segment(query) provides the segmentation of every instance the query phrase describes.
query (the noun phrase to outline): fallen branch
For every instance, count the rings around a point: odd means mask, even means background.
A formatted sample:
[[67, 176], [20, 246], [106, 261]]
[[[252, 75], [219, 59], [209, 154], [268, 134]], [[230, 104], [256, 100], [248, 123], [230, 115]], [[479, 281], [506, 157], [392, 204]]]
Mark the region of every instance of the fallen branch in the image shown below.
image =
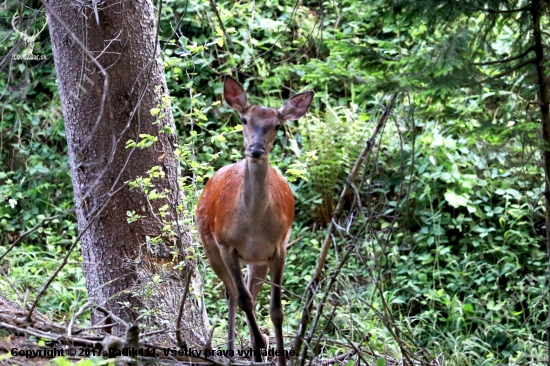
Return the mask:
[[335, 364], [341, 364], [345, 362], [347, 362], [348, 359], [353, 356], [357, 353], [355, 349], [352, 349], [338, 356], [329, 359], [323, 360], [321, 360], [318, 364], [322, 366], [331, 366]]

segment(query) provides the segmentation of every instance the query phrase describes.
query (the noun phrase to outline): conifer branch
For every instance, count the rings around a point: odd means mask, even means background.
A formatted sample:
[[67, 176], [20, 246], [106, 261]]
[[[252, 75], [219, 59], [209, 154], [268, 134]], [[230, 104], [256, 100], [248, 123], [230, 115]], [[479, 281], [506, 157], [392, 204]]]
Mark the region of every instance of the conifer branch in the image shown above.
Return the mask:
[[519, 69], [520, 69], [529, 64], [535, 63], [536, 59], [532, 58], [504, 71], [494, 76], [491, 76], [481, 81], [480, 84], [481, 84], [485, 83], [493, 79], [497, 79], [505, 76], [510, 74]]
[[524, 57], [534, 50], [534, 46], [532, 46], [520, 54], [506, 59], [492, 61], [482, 62], [477, 62], [473, 63], [473, 65], [480, 66], [484, 66], [503, 63], [507, 63]]
[[528, 6], [524, 7], [515, 9], [507, 9], [503, 10], [497, 9], [477, 9], [477, 11], [481, 11], [486, 12], [492, 14], [507, 14], [525, 11], [532, 9]]

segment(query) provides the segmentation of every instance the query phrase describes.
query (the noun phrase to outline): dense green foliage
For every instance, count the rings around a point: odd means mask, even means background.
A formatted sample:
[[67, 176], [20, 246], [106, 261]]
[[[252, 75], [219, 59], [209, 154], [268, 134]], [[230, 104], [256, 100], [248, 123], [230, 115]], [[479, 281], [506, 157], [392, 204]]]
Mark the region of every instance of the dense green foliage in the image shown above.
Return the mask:
[[[0, 77], [0, 187], [0, 244], [3, 254], [10, 243], [17, 239], [20, 233], [38, 226], [37, 230], [30, 233], [4, 260], [0, 283], [1, 292], [21, 302], [29, 294], [35, 293], [57, 266], [66, 249], [77, 235], [76, 218], [72, 210], [74, 205], [65, 137], [51, 48], [46, 31], [41, 33], [33, 52], [37, 55], [47, 55], [46, 59], [40, 62], [26, 61], [9, 61], [12, 55], [5, 58]], [[62, 316], [78, 308], [86, 297], [86, 293], [80, 254], [75, 252], [73, 261], [56, 279], [41, 306], [41, 310]], [[0, 45], [0, 54], [6, 55], [19, 41], [11, 28], [11, 21], [16, 8], [0, 9], [0, 33], [4, 40]], [[36, 32], [41, 29], [45, 20], [43, 12], [29, 10], [20, 28]], [[19, 54], [24, 47], [24, 43], [19, 46]]]
[[[534, 72], [519, 59], [509, 64], [474, 64], [508, 58], [525, 50], [530, 23], [526, 15], [491, 14], [480, 9], [505, 7], [504, 2], [465, 2], [464, 8], [425, 2], [382, 1], [368, 2], [301, 2], [297, 7], [293, 1], [217, 2], [218, 11], [232, 42], [227, 41], [210, 2], [169, 0], [164, 2], [160, 36], [173, 110], [181, 140], [185, 172], [189, 179], [189, 210], [208, 174], [242, 157], [242, 141], [233, 112], [220, 102], [223, 74], [230, 73], [241, 80], [255, 103], [276, 107], [293, 92], [312, 88], [317, 94], [310, 114], [279, 133], [280, 143], [274, 147], [270, 161], [290, 179], [296, 199], [296, 217], [285, 274], [285, 326], [292, 335], [300, 321], [301, 297], [313, 271], [329, 221], [347, 176], [366, 140], [370, 137], [379, 114], [389, 94], [400, 93], [391, 118], [376, 141], [376, 147], [346, 203], [346, 217], [341, 221], [325, 271], [329, 276], [338, 273], [332, 288], [324, 280], [318, 300], [327, 295], [325, 308], [311, 346], [322, 358], [343, 350], [348, 341], [362, 344], [374, 354], [400, 358], [404, 348], [427, 361], [441, 354], [451, 364], [523, 364], [544, 358], [544, 325], [548, 306], [544, 299], [546, 261], [544, 245], [543, 190]], [[36, 291], [55, 265], [55, 259], [77, 235], [62, 119], [54, 112], [60, 109], [49, 42], [43, 33], [33, 52], [49, 55], [46, 61], [18, 61], [1, 69], [0, 88], [3, 92], [0, 120], [0, 254], [23, 231], [33, 228], [45, 217], [60, 215], [26, 237], [20, 246], [1, 263], [0, 291], [14, 299]], [[85, 290], [80, 265], [74, 264], [58, 277], [39, 310], [63, 318], [84, 302]], [[205, 292], [208, 315], [221, 326], [216, 333], [220, 345], [225, 335], [225, 297], [211, 271], [207, 272]], [[260, 295], [259, 322], [269, 322], [266, 291]], [[17, 40], [11, 35], [0, 47], [5, 54]], [[44, 19], [41, 13], [33, 27], [39, 29]], [[14, 8], [0, 12], [10, 20]], [[362, 205], [351, 204], [355, 197]]]

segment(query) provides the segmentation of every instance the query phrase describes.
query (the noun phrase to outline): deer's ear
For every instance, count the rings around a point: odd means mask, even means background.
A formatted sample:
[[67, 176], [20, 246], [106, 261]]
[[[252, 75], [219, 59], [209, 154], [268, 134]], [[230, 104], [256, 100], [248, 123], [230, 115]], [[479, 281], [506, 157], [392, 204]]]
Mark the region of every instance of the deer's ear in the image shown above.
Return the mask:
[[242, 114], [248, 106], [248, 101], [244, 90], [240, 83], [230, 76], [226, 75], [224, 83], [224, 98], [227, 104], [233, 109]]
[[279, 110], [283, 120], [285, 121], [292, 120], [296, 120], [300, 118], [306, 114], [311, 104], [313, 99], [314, 93], [313, 91], [308, 91], [301, 93], [297, 94], [290, 98]]

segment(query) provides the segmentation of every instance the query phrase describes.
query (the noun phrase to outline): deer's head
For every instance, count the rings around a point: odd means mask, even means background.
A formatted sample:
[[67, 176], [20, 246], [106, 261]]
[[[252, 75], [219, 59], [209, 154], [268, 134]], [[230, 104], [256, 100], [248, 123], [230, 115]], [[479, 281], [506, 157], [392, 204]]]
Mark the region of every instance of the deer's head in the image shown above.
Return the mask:
[[226, 76], [224, 83], [224, 99], [231, 108], [238, 112], [240, 118], [243, 125], [243, 131], [245, 147], [245, 156], [253, 160], [258, 159], [267, 159], [268, 155], [272, 148], [277, 132], [286, 121], [299, 119], [307, 112], [311, 104], [314, 95], [313, 91], [308, 91], [294, 95], [278, 109], [255, 105], [250, 105], [247, 98], [244, 90], [240, 83], [230, 76]]

